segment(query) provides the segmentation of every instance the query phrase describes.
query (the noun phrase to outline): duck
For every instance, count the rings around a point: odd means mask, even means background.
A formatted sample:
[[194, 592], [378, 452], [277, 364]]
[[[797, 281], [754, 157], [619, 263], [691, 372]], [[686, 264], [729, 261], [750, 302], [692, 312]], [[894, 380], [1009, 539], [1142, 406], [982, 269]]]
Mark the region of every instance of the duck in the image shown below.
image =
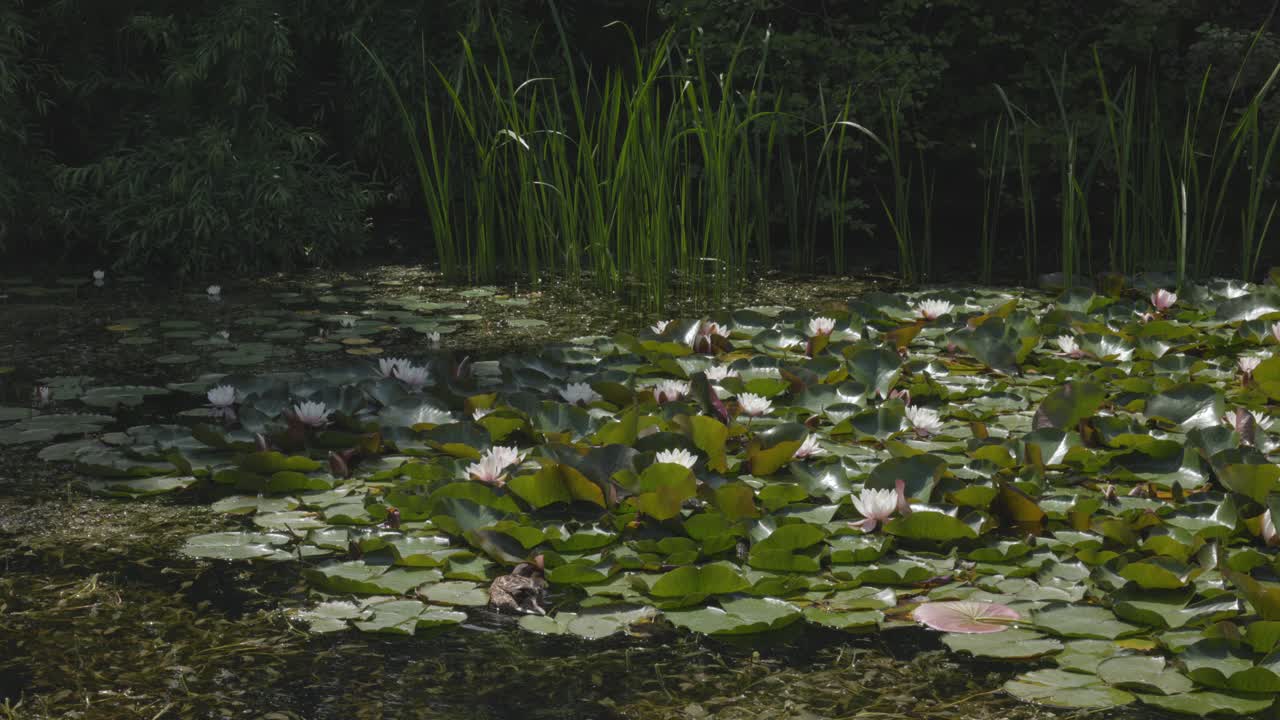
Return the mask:
[[507, 611], [516, 613], [546, 615], [546, 610], [541, 606], [545, 599], [547, 584], [542, 567], [530, 562], [521, 562], [509, 574], [500, 576], [493, 580], [488, 592], [489, 604], [499, 611]]

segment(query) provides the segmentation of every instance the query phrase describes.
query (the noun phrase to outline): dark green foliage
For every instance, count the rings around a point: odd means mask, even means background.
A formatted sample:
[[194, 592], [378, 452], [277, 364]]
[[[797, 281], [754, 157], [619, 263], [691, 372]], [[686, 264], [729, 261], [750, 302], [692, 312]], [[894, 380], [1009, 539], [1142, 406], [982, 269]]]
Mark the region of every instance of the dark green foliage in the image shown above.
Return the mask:
[[[559, 0], [569, 52], [564, 53], [546, 0], [442, 0], [420, 3], [236, 0], [212, 5], [139, 0], [2, 0], [0, 4], [0, 253], [55, 259], [94, 256], [119, 268], [155, 265], [180, 273], [334, 262], [367, 246], [369, 217], [406, 216], [416, 223], [414, 250], [435, 247], [397, 105], [360, 42], [377, 54], [420, 122], [424, 89], [437, 109], [448, 106], [432, 67], [455, 83], [462, 79], [464, 39], [480, 68], [509, 67], [513, 78], [553, 77], [564, 102], [570, 62], [583, 91], [613, 68], [630, 73], [632, 54], [621, 33], [601, 29], [609, 20], [623, 20], [647, 50], [669, 29], [681, 44], [694, 34], [708, 73], [722, 72], [737, 49], [737, 90], [758, 89], [757, 106], [781, 112], [768, 127], [770, 152], [752, 160], [767, 173], [769, 224], [757, 258], [770, 265], [843, 270], [882, 265], [906, 245], [898, 267], [926, 279], [944, 267], [1017, 276], [1060, 268], [1062, 232], [1081, 238], [1072, 248], [1085, 272], [1109, 263], [1118, 168], [1093, 53], [1114, 96], [1130, 73], [1174, 134], [1206, 75], [1201, 147], [1210, 148], [1221, 116], [1233, 121], [1265, 83], [1280, 56], [1280, 36], [1268, 26], [1270, 3], [1253, 0], [898, 0], [798, 3], [781, 0]], [[1216, 270], [1240, 270], [1239, 236], [1263, 233], [1269, 193], [1247, 198], [1251, 174], [1237, 171], [1212, 240], [1224, 246], [1206, 254]], [[1256, 108], [1261, 151], [1280, 111], [1280, 93], [1272, 92]], [[897, 150], [893, 162], [865, 132], [830, 129], [837, 117], [850, 117]], [[1159, 219], [1140, 227], [1175, 226], [1167, 196]], [[1263, 269], [1277, 254], [1264, 244], [1252, 264]], [[1077, 170], [1064, 176], [1069, 127]], [[1253, 226], [1239, 220], [1242, 206], [1260, 204]], [[1073, 222], [1062, 222], [1064, 187]], [[990, 153], [1004, 147], [1002, 172]], [[1273, 171], [1256, 174], [1274, 184]]]

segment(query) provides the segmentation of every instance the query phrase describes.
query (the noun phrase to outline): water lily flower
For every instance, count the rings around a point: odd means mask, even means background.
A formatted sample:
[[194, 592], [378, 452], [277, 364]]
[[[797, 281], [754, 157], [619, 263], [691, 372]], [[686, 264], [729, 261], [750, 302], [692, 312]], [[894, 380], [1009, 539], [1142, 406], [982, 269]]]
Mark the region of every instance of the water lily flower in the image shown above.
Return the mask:
[[1231, 412], [1223, 416], [1223, 422], [1240, 434], [1245, 441], [1251, 443], [1254, 436], [1250, 426], [1259, 431], [1267, 431], [1273, 422], [1272, 418], [1266, 414], [1244, 408], [1238, 407]]
[[1265, 543], [1269, 546], [1280, 545], [1280, 535], [1277, 531], [1269, 508], [1262, 516], [1261, 535]]
[[33, 387], [32, 398], [33, 406], [37, 408], [45, 408], [51, 405], [53, 401], [53, 391], [48, 385], [40, 384]]
[[221, 338], [225, 341], [229, 340], [230, 334], [229, 330], [222, 330], [217, 333], [217, 336]]
[[492, 412], [492, 410], [487, 408], [476, 408], [472, 414], [473, 420], [478, 421], [484, 417]]
[[793, 458], [798, 459], [804, 459], [826, 455], [827, 451], [818, 444], [818, 439], [816, 435], [809, 434], [798, 449], [794, 453]]
[[905, 496], [905, 480], [897, 479], [893, 490], [864, 488], [859, 496], [851, 496], [852, 503], [859, 514], [863, 516], [863, 520], [853, 524], [865, 532], [873, 532], [879, 524], [888, 520], [895, 511], [902, 515], [910, 514], [910, 508]]
[[1276, 322], [1271, 325], [1271, 332], [1273, 336], [1280, 342], [1280, 322]]
[[105, 271], [99, 269], [95, 269], [92, 274], [93, 279], [97, 282], [102, 282], [105, 278]]
[[750, 393], [743, 393], [737, 397], [740, 408], [743, 412], [749, 416], [756, 417], [767, 414], [772, 410], [772, 404], [770, 400], [761, 396]]
[[809, 336], [828, 336], [832, 334], [836, 323], [835, 319], [828, 317], [818, 317], [810, 320], [808, 327]]
[[207, 398], [211, 405], [217, 408], [222, 409], [229, 408], [237, 402], [238, 396], [236, 389], [231, 385], [225, 384], [214, 387], [207, 391]]
[[699, 326], [692, 341], [691, 347], [695, 352], [702, 353], [711, 353], [714, 348], [714, 342], [713, 338], [717, 336], [726, 337], [727, 335], [723, 327], [713, 321], [702, 321]]
[[356, 324], [356, 319], [351, 317], [343, 317], [339, 319], [339, 325], [344, 328], [353, 328]]
[[1262, 362], [1263, 358], [1255, 356], [1242, 356], [1237, 359], [1237, 366], [1241, 374], [1247, 379], [1252, 377], [1252, 373], [1258, 366]]
[[705, 374], [709, 381], [715, 382], [719, 382], [729, 377], [738, 377], [738, 372], [727, 366], [722, 365], [711, 367], [705, 370]]
[[1069, 335], [1063, 335], [1056, 338], [1055, 341], [1059, 348], [1062, 354], [1074, 359], [1078, 359], [1084, 357], [1085, 353], [1079, 346], [1075, 338]]
[[690, 391], [690, 385], [688, 382], [676, 380], [663, 380], [658, 383], [653, 390], [655, 399], [660, 404], [677, 400], [685, 396]]
[[915, 309], [916, 313], [922, 318], [926, 320], [934, 320], [951, 312], [954, 308], [953, 304], [944, 300], [932, 299], [927, 299], [916, 304]]
[[1157, 310], [1162, 312], [1172, 307], [1177, 302], [1177, 294], [1163, 289], [1157, 289], [1150, 297], [1150, 302]]
[[692, 469], [698, 459], [696, 455], [685, 449], [672, 449], [657, 452], [655, 456], [655, 462], [677, 464]]
[[656, 334], [660, 335], [664, 333], [672, 321], [670, 320], [660, 320], [651, 326], [651, 330]]
[[524, 455], [515, 447], [495, 446], [490, 448], [481, 456], [480, 461], [468, 467], [468, 474], [475, 480], [493, 485], [505, 485], [505, 471], [509, 466], [517, 465], [523, 461]]
[[428, 345], [433, 348], [439, 348], [441, 341], [441, 333], [437, 331], [434, 331], [427, 333]]
[[380, 375], [384, 378], [390, 379], [396, 377], [396, 372], [398, 367], [408, 367], [411, 365], [410, 361], [404, 358], [393, 358], [381, 358], [378, 362], [378, 367]]
[[582, 383], [572, 383], [559, 391], [562, 398], [571, 405], [576, 405], [580, 404], [585, 405], [603, 399], [600, 395], [592, 389], [590, 384], [584, 382]]
[[331, 413], [323, 402], [313, 401], [305, 401], [294, 406], [293, 413], [298, 422], [308, 426], [317, 428], [322, 427], [328, 423], [328, 417]]
[[428, 368], [424, 366], [402, 365], [397, 365], [395, 369], [395, 377], [406, 384], [414, 391], [420, 390], [430, 379], [430, 372]]
[[906, 406], [905, 415], [918, 436], [925, 437], [936, 434], [943, 426], [938, 412], [928, 408], [912, 406]]
[[220, 298], [221, 292], [221, 286], [217, 284], [212, 284], [207, 287], [206, 292], [210, 300], [216, 300]]

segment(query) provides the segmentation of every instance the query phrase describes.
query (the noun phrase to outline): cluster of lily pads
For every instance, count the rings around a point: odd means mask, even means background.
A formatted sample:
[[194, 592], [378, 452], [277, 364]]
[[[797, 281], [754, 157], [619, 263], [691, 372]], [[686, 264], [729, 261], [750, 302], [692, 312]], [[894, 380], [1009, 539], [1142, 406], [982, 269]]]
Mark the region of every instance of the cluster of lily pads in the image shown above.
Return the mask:
[[1004, 686], [1019, 699], [1061, 707], [1102, 708], [1138, 702], [1191, 715], [1260, 713], [1280, 694], [1280, 582], [1273, 514], [1280, 509], [1278, 443], [1266, 413], [1280, 395], [1280, 290], [1219, 281], [1173, 293], [1072, 290], [1055, 297], [941, 290], [914, 297], [871, 293], [818, 315], [781, 307], [752, 308], [655, 325], [633, 335], [585, 338], [487, 362], [459, 363], [438, 350], [299, 373], [208, 376], [170, 388], [202, 399], [175, 424], [142, 426], [47, 447], [42, 457], [70, 462], [104, 492], [141, 496], [210, 482], [229, 491], [214, 508], [244, 517], [245, 528], [191, 538], [183, 552], [199, 558], [301, 563], [319, 603], [296, 614], [318, 633], [346, 629], [403, 634], [460, 623], [467, 607], [484, 605], [489, 581], [530, 559], [542, 566], [551, 589], [549, 613], [519, 619], [528, 631], [597, 638], [660, 622], [715, 637], [759, 633], [802, 622], [849, 633], [926, 626], [945, 631], [942, 640], [953, 652], [1036, 665]]

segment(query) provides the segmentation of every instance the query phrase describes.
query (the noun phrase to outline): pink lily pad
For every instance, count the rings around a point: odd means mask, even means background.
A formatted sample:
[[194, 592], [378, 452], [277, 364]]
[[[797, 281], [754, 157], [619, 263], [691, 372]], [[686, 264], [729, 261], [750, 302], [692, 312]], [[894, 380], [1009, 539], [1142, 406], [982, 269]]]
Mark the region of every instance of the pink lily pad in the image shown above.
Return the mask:
[[1006, 605], [976, 601], [949, 601], [945, 602], [927, 602], [920, 605], [911, 613], [915, 620], [931, 628], [946, 632], [971, 633], [994, 633], [1009, 629], [1011, 621], [1018, 620], [1021, 616], [1014, 610]]

